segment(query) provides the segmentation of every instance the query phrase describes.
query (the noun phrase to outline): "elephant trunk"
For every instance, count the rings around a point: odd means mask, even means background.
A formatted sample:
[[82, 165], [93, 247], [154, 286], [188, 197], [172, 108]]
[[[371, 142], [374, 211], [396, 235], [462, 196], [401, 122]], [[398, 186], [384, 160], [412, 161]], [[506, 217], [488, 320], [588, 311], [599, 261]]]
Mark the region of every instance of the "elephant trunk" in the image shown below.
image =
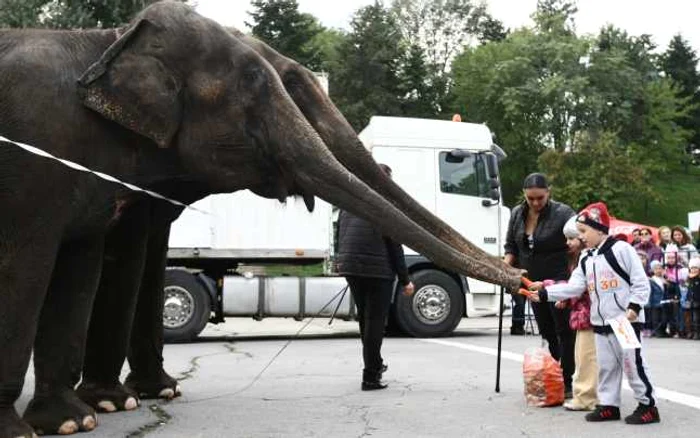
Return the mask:
[[[512, 276], [519, 275], [520, 271], [504, 263], [501, 259], [486, 252], [466, 239], [462, 235], [417, 202], [381, 170], [369, 152], [360, 141], [354, 130], [317, 84], [312, 82], [303, 87], [287, 86], [290, 95], [307, 119], [315, 129], [336, 159], [348, 170], [426, 230], [460, 252], [489, 263], [508, 273]], [[299, 83], [299, 72], [295, 70], [293, 77]]]
[[280, 54], [266, 44], [233, 28], [228, 28], [232, 34], [243, 41], [266, 59], [278, 73], [288, 94], [325, 143], [335, 157], [343, 166], [412, 219], [420, 226], [461, 253], [486, 261], [513, 276], [519, 275], [520, 271], [506, 264], [497, 257], [489, 254], [470, 242], [455, 230], [430, 212], [411, 197], [379, 168], [369, 152], [362, 144], [354, 130], [323, 90], [312, 73], [294, 61]]
[[293, 149], [282, 154], [285, 167], [295, 169], [296, 182], [308, 194], [312, 194], [375, 224], [383, 234], [412, 248], [443, 267], [473, 278], [504, 286], [510, 289], [517, 289], [520, 283], [520, 272], [508, 267], [499, 260], [482, 257], [478, 254], [462, 253], [450, 246], [444, 235], [437, 237], [413, 221], [408, 213], [398, 208], [384, 198], [341, 164], [326, 147], [313, 129], [303, 120], [297, 120], [293, 129], [301, 136], [298, 141], [289, 143], [286, 147]]

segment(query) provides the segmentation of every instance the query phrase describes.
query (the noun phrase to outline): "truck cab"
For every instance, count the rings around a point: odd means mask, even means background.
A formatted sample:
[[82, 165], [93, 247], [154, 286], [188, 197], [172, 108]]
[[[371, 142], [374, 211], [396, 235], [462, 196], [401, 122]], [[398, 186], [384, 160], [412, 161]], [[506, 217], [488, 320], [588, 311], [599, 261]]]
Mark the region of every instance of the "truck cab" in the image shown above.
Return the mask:
[[[510, 212], [501, 202], [497, 163], [506, 156], [501, 149], [493, 143], [492, 134], [486, 125], [435, 120], [393, 117], [373, 117], [359, 136], [376, 161], [391, 166], [394, 180], [415, 199], [473, 243], [492, 255], [501, 255]], [[444, 334], [452, 331], [463, 314], [472, 316], [496, 313], [498, 305], [497, 286], [453, 273], [443, 269], [409, 248], [405, 248], [406, 258], [416, 289], [414, 296], [407, 300], [400, 293], [395, 301], [395, 317], [403, 330], [417, 335]]]

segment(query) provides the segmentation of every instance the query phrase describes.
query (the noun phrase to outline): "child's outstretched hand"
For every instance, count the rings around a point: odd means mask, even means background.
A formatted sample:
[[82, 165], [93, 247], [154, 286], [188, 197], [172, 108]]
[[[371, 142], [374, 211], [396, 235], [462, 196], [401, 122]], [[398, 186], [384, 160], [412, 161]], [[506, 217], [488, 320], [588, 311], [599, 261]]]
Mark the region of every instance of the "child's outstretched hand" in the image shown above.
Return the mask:
[[527, 289], [521, 288], [518, 293], [526, 298], [530, 301], [537, 303], [540, 302], [539, 293], [536, 291], [532, 291]]
[[532, 282], [529, 286], [528, 289], [532, 291], [538, 291], [544, 288], [543, 282], [539, 281], [534, 281], [536, 282]]

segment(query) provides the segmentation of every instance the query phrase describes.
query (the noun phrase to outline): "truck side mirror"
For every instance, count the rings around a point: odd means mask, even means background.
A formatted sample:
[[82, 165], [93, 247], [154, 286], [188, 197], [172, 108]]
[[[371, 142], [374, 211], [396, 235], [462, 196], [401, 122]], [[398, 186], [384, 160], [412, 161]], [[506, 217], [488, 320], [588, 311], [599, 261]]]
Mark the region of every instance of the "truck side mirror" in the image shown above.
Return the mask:
[[486, 167], [487, 174], [488, 178], [498, 180], [499, 174], [498, 158], [495, 153], [490, 152], [486, 152], [484, 155]]
[[500, 198], [500, 190], [497, 188], [493, 188], [488, 191], [488, 199], [482, 199], [482, 206], [487, 207], [491, 207], [499, 204]]

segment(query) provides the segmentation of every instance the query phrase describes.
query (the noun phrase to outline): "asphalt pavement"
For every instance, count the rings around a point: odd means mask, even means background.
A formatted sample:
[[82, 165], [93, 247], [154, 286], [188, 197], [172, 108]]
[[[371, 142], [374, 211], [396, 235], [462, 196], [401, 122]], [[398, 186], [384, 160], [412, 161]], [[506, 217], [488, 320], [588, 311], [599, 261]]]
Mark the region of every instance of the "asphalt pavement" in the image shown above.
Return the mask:
[[[228, 319], [225, 324], [209, 325], [197, 343], [166, 345], [164, 355], [167, 370], [181, 381], [183, 396], [171, 402], [145, 400], [136, 412], [98, 415], [99, 428], [89, 435], [95, 437], [485, 437], [593, 437], [601, 435], [638, 438], [640, 433], [648, 436], [685, 437], [695, 435], [700, 421], [700, 342], [675, 339], [645, 339], [645, 349], [657, 395], [662, 422], [656, 425], [630, 426], [621, 421], [602, 424], [586, 423], [581, 412], [569, 412], [560, 407], [544, 408], [528, 407], [523, 396], [522, 356], [526, 349], [542, 345], [538, 335], [512, 337], [504, 331], [500, 392], [495, 392], [497, 332], [497, 317], [465, 318], [453, 337], [434, 339], [386, 338], [382, 353], [390, 367], [384, 378], [390, 386], [386, 390], [367, 392], [360, 391], [361, 354], [356, 323], [336, 320], [329, 327], [327, 319], [297, 322], [292, 319], [269, 319], [259, 322], [248, 319]], [[30, 371], [18, 409], [23, 410], [33, 391], [33, 378]], [[628, 389], [623, 394], [622, 415], [630, 413], [637, 405]]]

